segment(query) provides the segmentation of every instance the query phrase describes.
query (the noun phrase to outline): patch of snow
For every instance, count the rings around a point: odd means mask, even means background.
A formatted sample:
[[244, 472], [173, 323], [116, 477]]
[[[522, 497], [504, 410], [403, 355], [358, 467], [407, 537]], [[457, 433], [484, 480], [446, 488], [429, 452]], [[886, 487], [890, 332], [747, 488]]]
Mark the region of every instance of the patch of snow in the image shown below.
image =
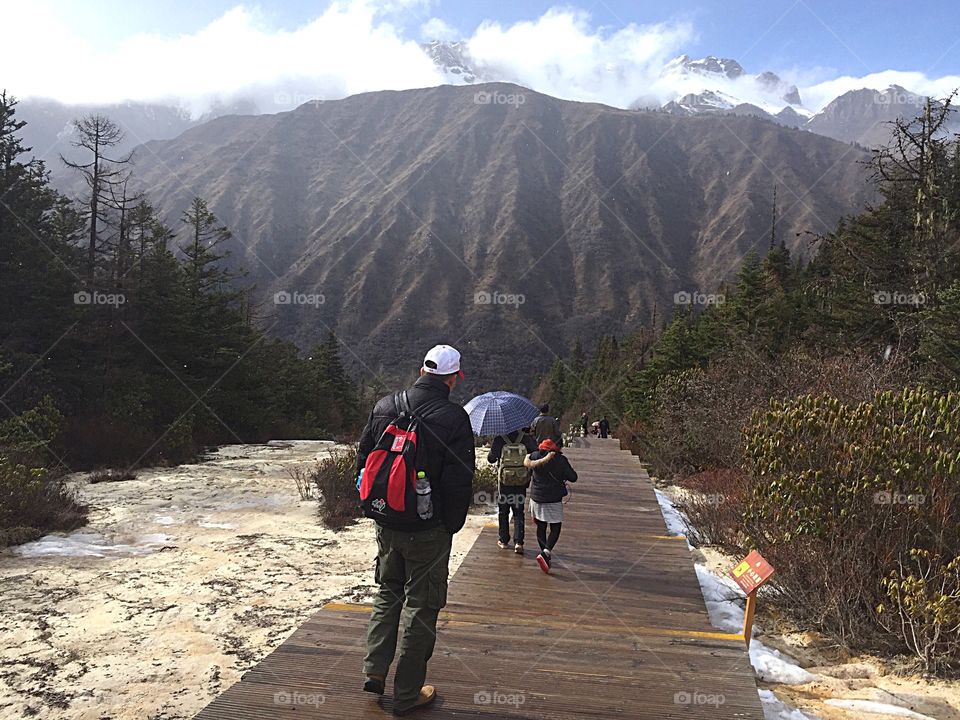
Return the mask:
[[[735, 633], [742, 632], [744, 616], [742, 591], [730, 578], [718, 575], [701, 563], [695, 563], [695, 569], [710, 619], [712, 625], [721, 631]], [[751, 643], [749, 654], [751, 663], [758, 678], [767, 682], [785, 684], [805, 684], [815, 680], [816, 676], [799, 666], [790, 658], [777, 650], [768, 647], [755, 638]], [[689, 523], [682, 513], [677, 510], [669, 496], [659, 490], [654, 490], [669, 532], [674, 535], [685, 535]], [[803, 720], [807, 717], [795, 710], [789, 711], [783, 706], [784, 710], [778, 715], [768, 715], [768, 719]]]
[[815, 720], [809, 716], [797, 709], [789, 707], [778, 699], [774, 693], [768, 689], [759, 689], [758, 693], [762, 704], [765, 720]]
[[688, 524], [684, 516], [677, 510], [668, 496], [658, 489], [655, 489], [655, 493], [662, 512], [667, 528], [669, 534], [681, 536], [686, 536], [688, 529]]
[[34, 542], [24, 544], [14, 548], [13, 553], [23, 557], [112, 557], [139, 556], [151, 554], [169, 544], [172, 538], [162, 534], [149, 534], [122, 539], [126, 542], [118, 542], [119, 538], [112, 539], [98, 533], [87, 531], [79, 531], [66, 535], [48, 535]]
[[725, 632], [742, 632], [744, 613], [743, 609], [740, 604], [743, 594], [732, 580], [717, 575], [702, 564], [696, 563], [695, 568], [711, 623], [715, 627]]
[[909, 718], [913, 720], [937, 720], [930, 716], [918, 713], [903, 707], [880, 702], [851, 699], [826, 699], [825, 704], [838, 708], [874, 714], [882, 714], [899, 717]]
[[772, 683], [787, 684], [804, 684], [812, 682], [816, 679], [815, 675], [798, 666], [789, 658], [777, 650], [768, 647], [758, 640], [752, 640], [750, 648], [750, 659], [757, 675], [761, 680]]

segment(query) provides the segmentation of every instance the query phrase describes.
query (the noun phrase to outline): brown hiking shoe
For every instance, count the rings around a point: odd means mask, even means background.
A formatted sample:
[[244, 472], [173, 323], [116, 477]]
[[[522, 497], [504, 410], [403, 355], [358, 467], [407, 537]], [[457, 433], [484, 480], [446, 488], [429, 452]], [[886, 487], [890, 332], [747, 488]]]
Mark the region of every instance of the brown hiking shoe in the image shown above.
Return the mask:
[[437, 697], [436, 689], [430, 685], [424, 685], [414, 703], [411, 707], [403, 709], [394, 708], [393, 713], [396, 716], [404, 716], [418, 709], [428, 705], [435, 701]]

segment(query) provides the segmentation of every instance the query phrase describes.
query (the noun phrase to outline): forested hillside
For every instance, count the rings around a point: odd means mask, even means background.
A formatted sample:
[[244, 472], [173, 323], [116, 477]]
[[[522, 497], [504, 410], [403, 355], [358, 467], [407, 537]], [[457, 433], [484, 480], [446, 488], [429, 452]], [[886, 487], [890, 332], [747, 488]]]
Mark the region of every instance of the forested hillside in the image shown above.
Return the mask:
[[592, 360], [579, 347], [572, 358], [557, 362], [539, 390], [572, 419], [584, 408], [594, 416], [606, 412], [619, 426], [619, 433], [658, 473], [696, 492], [686, 510], [700, 539], [738, 554], [756, 547], [779, 569], [774, 584], [780, 604], [805, 627], [815, 627], [847, 648], [911, 653], [925, 672], [954, 672], [960, 663], [960, 289], [960, 141], [942, 130], [952, 114], [951, 102], [928, 105], [921, 118], [896, 124], [894, 144], [873, 154], [873, 178], [883, 201], [866, 212], [845, 220], [820, 240], [817, 254], [808, 264], [795, 261], [772, 221], [765, 257], [747, 259], [733, 280], [698, 305], [681, 296], [670, 321], [617, 343], [609, 337], [598, 345]]
[[147, 463], [176, 463], [192, 458], [203, 444], [256, 441], [281, 437], [328, 437], [352, 428], [358, 420], [356, 392], [341, 363], [339, 343], [329, 332], [309, 354], [272, 337], [273, 318], [250, 300], [252, 288], [239, 271], [226, 269], [224, 245], [231, 232], [198, 196], [185, 203], [176, 224], [163, 223], [146, 195], [133, 193], [130, 166], [110, 151], [123, 134], [107, 117], [90, 116], [78, 123], [80, 149], [86, 153], [74, 166], [86, 189], [75, 203], [49, 187], [46, 168], [19, 139], [24, 124], [16, 118], [16, 101], [5, 94], [0, 95], [0, 418], [0, 492], [5, 494], [0, 529], [24, 523], [29, 534], [79, 521], [75, 512], [62, 519], [43, 504], [49, 499], [55, 505], [64, 490], [48, 478], [105, 464], [132, 468]]

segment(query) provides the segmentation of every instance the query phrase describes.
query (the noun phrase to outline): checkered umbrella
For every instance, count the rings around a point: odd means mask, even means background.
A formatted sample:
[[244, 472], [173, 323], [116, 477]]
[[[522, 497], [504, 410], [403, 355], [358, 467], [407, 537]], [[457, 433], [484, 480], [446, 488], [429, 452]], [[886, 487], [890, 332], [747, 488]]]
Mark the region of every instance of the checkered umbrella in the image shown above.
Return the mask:
[[538, 408], [527, 398], [513, 393], [502, 391], [495, 391], [480, 395], [470, 400], [464, 407], [470, 417], [471, 425], [475, 435], [480, 436], [505, 435], [530, 425], [539, 413]]

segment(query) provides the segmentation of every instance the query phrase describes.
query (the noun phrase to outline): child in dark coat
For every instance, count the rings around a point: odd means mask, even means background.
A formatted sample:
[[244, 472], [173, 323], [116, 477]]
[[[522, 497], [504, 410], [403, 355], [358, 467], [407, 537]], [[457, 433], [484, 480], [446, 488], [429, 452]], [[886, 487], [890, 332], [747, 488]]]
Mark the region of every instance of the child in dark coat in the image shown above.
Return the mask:
[[530, 510], [537, 526], [537, 538], [542, 552], [536, 557], [540, 567], [546, 574], [550, 570], [553, 550], [560, 535], [563, 517], [563, 498], [566, 494], [566, 482], [577, 482], [577, 474], [563, 454], [561, 448], [552, 439], [545, 439], [539, 445], [538, 450], [527, 456], [524, 465], [532, 471], [532, 478], [530, 490]]

